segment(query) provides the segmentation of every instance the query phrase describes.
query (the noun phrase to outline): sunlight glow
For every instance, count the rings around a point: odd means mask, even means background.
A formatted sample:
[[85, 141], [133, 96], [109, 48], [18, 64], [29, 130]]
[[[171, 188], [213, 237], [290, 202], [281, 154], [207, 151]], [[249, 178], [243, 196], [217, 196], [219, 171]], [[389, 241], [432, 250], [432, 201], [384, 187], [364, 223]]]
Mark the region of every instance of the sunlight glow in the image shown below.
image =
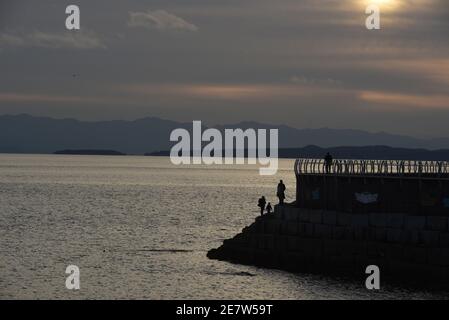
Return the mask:
[[377, 5], [382, 9], [390, 10], [395, 9], [400, 5], [401, 1], [402, 0], [361, 0], [362, 3], [365, 7], [371, 4]]
[[369, 0], [366, 2], [373, 4], [381, 5], [384, 4], [390, 4], [388, 3], [392, 4], [390, 3], [394, 1], [392, 0]]

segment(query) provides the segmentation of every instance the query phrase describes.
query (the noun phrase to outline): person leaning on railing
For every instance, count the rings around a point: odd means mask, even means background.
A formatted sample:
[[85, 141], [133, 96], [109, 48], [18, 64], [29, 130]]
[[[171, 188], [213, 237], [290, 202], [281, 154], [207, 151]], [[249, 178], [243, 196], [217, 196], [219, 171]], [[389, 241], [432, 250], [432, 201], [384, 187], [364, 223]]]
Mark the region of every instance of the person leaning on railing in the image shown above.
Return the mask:
[[333, 157], [332, 156], [328, 151], [325, 157], [324, 156], [325, 166], [325, 172], [330, 174], [332, 165], [333, 161]]

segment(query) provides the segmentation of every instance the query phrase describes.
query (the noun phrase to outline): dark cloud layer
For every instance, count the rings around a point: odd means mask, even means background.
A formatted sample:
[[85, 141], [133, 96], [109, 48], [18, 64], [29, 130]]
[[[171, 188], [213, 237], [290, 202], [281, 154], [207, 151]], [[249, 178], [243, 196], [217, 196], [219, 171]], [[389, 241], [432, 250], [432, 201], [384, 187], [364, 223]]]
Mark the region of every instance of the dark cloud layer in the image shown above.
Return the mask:
[[403, 133], [419, 136], [449, 136], [449, 41], [449, 9], [445, 0], [390, 0], [381, 6], [382, 30], [369, 32], [364, 26], [364, 8], [370, 0], [242, 0], [212, 1], [208, 0], [118, 1], [79, 0], [82, 30], [77, 34], [64, 29], [66, 3], [53, 1], [5, 1], [0, 2], [0, 64], [3, 75], [0, 79], [0, 113], [22, 113], [86, 119], [130, 119], [147, 116], [157, 116], [179, 120], [199, 119], [211, 124], [245, 120], [284, 123], [298, 127], [323, 127], [352, 128]]

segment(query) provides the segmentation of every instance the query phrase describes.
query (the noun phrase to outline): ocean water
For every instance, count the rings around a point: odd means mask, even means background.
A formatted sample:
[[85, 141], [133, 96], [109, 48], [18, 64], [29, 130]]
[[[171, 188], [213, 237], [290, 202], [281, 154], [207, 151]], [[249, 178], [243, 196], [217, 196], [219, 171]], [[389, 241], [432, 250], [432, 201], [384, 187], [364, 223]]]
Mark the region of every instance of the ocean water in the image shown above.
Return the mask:
[[[0, 158], [0, 299], [272, 299], [409, 299], [446, 298], [449, 294], [411, 290], [382, 284], [382, 290], [373, 292], [366, 290], [363, 283], [322, 276], [291, 273], [210, 260], [205, 256], [208, 250], [219, 246], [223, 240], [232, 237], [258, 216], [257, 199], [264, 194], [274, 205], [276, 184], [282, 178], [287, 186], [287, 202], [294, 199], [295, 180], [292, 160], [281, 160], [278, 176], [260, 176], [256, 166], [173, 166], [166, 157], [134, 157], [42, 155], [13, 155], [3, 154]], [[69, 290], [65, 288], [66, 267], [73, 264], [80, 268], [81, 290]]]

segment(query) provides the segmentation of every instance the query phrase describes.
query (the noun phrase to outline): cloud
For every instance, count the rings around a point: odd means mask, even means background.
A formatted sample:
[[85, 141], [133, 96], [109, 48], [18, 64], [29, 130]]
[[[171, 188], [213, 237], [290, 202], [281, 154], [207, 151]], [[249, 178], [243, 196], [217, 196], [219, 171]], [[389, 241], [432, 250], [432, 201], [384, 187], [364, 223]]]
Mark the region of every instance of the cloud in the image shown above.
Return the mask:
[[438, 109], [449, 109], [449, 95], [421, 95], [413, 94], [391, 93], [387, 92], [365, 91], [360, 92], [360, 98], [365, 101], [379, 104], [388, 108], [395, 106], [399, 106], [410, 109], [411, 108]]
[[175, 15], [171, 14], [164, 10], [155, 10], [157, 11], [137, 12], [129, 12], [129, 16], [128, 27], [141, 27], [150, 29], [167, 30], [174, 30], [189, 31], [193, 32], [198, 31], [198, 27], [193, 24], [188, 22], [182, 18]]
[[391, 59], [393, 60], [386, 59], [376, 63], [370, 63], [378, 69], [387, 70], [395, 70], [396, 72], [409, 73], [413, 73], [418, 75], [419, 77], [429, 79], [442, 84], [446, 86], [449, 84], [449, 58], [417, 58], [415, 59]]
[[61, 95], [45, 94], [22, 93], [8, 92], [0, 92], [0, 102], [22, 103], [25, 102], [38, 103], [36, 102], [53, 103], [58, 103], [62, 102], [69, 103], [102, 103], [106, 101], [101, 98], [92, 97], [72, 96]]
[[295, 76], [290, 77], [290, 82], [293, 83], [303, 85], [331, 85], [329, 86], [336, 85], [342, 85], [341, 81], [330, 78], [320, 79], [309, 78], [304, 76], [299, 76], [293, 75]]
[[125, 85], [118, 88], [118, 90], [135, 95], [140, 95], [156, 97], [157, 96], [162, 96], [168, 99], [179, 99], [184, 102], [187, 99], [204, 99], [216, 101], [220, 100], [239, 101], [282, 101], [286, 99], [290, 99], [308, 97], [337, 94], [343, 93], [332, 88], [327, 88], [324, 86], [320, 86], [281, 84], [267, 84], [259, 83], [245, 84], [237, 83], [223, 84], [207, 83], [181, 84], [174, 83], [170, 84], [139, 84]]
[[27, 34], [22, 34], [6, 33], [0, 34], [0, 47], [32, 47], [55, 48], [65, 48], [84, 49], [105, 48], [105, 46], [99, 38], [92, 33], [82, 32], [51, 33], [43, 32], [37, 30]]

